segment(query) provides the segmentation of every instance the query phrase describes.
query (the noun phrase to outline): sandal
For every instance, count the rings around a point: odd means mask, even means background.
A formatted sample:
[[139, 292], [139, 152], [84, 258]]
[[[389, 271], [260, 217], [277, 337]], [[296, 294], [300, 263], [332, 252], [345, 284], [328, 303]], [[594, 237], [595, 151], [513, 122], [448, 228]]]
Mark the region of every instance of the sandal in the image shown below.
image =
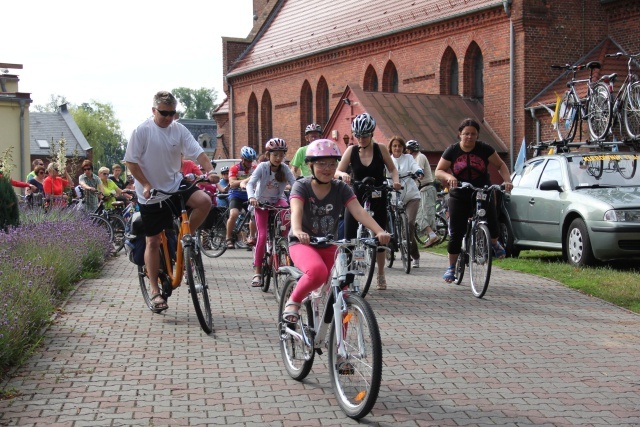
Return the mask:
[[[159, 312], [169, 309], [167, 303], [164, 299], [160, 293], [157, 293], [152, 295], [150, 300], [154, 311]], [[154, 302], [158, 297], [160, 300]]]
[[246, 239], [246, 244], [249, 246], [255, 246], [256, 242], [254, 238], [252, 237], [250, 237]]
[[260, 287], [261, 285], [262, 278], [262, 274], [254, 274], [251, 284], [252, 287]]
[[455, 266], [449, 266], [446, 271], [443, 277], [446, 283], [451, 283], [456, 280], [455, 271]]
[[291, 301], [288, 301], [285, 306], [285, 310], [282, 315], [282, 320], [286, 323], [290, 324], [294, 324], [298, 322], [299, 318], [300, 318], [298, 310], [287, 310], [287, 307], [293, 306], [299, 309], [302, 304]]
[[377, 276], [377, 284], [376, 289], [379, 290], [386, 290], [387, 288], [386, 278], [384, 274]]
[[506, 256], [506, 252], [504, 248], [497, 241], [496, 245], [492, 244], [492, 248], [494, 253], [495, 258], [500, 259], [504, 259]]
[[229, 238], [225, 240], [226, 244], [226, 248], [229, 249], [235, 249], [235, 244], [233, 239]]

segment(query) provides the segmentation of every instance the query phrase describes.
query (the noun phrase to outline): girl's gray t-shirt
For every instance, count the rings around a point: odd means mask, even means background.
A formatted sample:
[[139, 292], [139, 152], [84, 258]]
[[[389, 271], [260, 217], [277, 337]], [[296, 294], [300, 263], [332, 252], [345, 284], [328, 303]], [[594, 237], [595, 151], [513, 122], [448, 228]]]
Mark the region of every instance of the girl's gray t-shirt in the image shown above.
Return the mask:
[[[327, 196], [320, 200], [316, 197], [311, 185], [312, 177], [307, 177], [295, 182], [291, 190], [290, 198], [298, 198], [304, 201], [302, 224], [302, 230], [313, 237], [324, 237], [331, 233], [335, 238], [337, 231], [339, 218], [345, 207], [355, 196], [351, 188], [342, 181], [332, 180], [331, 185], [332, 187]], [[289, 237], [289, 241], [293, 244], [299, 242], [290, 230]]]

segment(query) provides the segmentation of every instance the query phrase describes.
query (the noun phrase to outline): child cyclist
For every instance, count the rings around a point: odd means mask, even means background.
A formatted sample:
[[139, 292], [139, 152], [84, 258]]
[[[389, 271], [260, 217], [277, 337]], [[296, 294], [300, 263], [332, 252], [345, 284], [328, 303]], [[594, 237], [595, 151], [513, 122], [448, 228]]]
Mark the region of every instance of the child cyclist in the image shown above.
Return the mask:
[[287, 147], [286, 142], [279, 138], [272, 138], [265, 144], [265, 153], [267, 160], [259, 164], [251, 176], [247, 185], [247, 193], [249, 202], [254, 208], [254, 214], [257, 230], [257, 241], [254, 253], [254, 274], [251, 285], [253, 287], [261, 287], [262, 259], [264, 255], [269, 224], [268, 223], [269, 211], [258, 207], [258, 203], [265, 203], [275, 206], [288, 206], [284, 192], [286, 186], [295, 183], [295, 177], [289, 168], [283, 163]]
[[291, 190], [290, 201], [291, 208], [290, 253], [293, 262], [304, 274], [299, 280], [285, 307], [282, 320], [289, 323], [296, 323], [299, 317], [298, 312], [302, 299], [326, 282], [333, 266], [336, 249], [333, 245], [317, 246], [309, 244], [312, 237], [323, 237], [336, 233], [340, 214], [344, 206], [355, 219], [374, 232], [381, 245], [389, 243], [390, 237], [362, 207], [350, 187], [344, 182], [333, 179], [341, 156], [340, 150], [332, 140], [319, 139], [310, 143], [307, 149], [305, 160], [309, 166], [312, 175], [295, 182]]

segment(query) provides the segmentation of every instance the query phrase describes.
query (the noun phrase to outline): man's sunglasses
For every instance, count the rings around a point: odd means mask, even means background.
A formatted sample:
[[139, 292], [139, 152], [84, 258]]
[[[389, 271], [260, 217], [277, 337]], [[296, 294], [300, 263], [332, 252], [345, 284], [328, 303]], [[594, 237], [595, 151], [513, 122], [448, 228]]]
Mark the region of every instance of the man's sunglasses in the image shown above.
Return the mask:
[[174, 116], [177, 112], [176, 110], [171, 111], [163, 110], [156, 109], [157, 112], [164, 117], [170, 116]]

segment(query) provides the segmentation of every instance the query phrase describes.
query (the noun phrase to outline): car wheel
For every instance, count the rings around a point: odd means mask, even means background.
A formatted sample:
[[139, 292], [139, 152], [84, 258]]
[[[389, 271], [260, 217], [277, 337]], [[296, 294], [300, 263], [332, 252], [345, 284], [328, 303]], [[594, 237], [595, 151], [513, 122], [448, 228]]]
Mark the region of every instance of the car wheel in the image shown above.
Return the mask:
[[506, 252], [506, 257], [519, 257], [520, 250], [515, 247], [514, 242], [514, 237], [511, 225], [509, 221], [503, 218], [499, 220], [500, 234], [500, 240]]
[[575, 266], [580, 267], [593, 264], [595, 260], [586, 226], [583, 220], [579, 218], [573, 220], [568, 229], [565, 240], [566, 242], [566, 247], [567, 259], [569, 263]]

